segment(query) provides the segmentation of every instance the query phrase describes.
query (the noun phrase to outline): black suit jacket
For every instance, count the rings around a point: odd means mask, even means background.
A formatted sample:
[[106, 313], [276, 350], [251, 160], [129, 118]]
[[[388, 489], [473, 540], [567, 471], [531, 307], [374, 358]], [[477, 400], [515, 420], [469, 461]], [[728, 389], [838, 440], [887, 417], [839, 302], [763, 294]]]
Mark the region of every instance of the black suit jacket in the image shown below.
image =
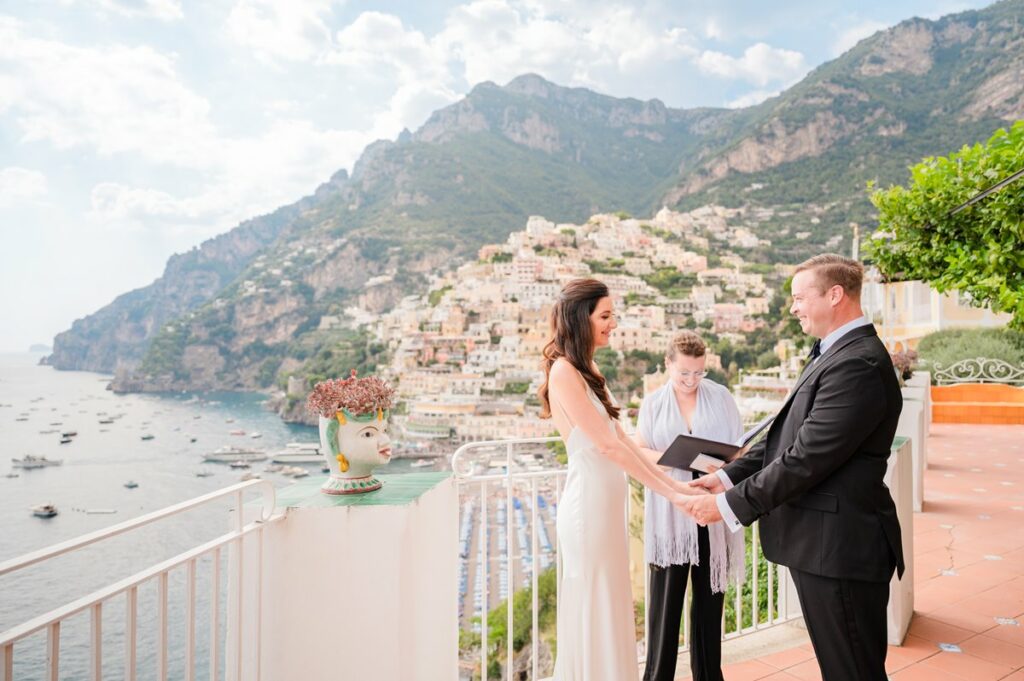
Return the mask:
[[765, 556], [773, 562], [821, 576], [879, 582], [890, 581], [894, 566], [902, 578], [904, 567], [900, 528], [894, 503], [883, 479], [902, 406], [902, 396], [891, 359], [871, 324], [851, 330], [804, 372], [765, 437], [744, 456], [723, 468], [735, 486], [726, 492], [726, 502], [745, 526], [760, 518], [760, 538]]

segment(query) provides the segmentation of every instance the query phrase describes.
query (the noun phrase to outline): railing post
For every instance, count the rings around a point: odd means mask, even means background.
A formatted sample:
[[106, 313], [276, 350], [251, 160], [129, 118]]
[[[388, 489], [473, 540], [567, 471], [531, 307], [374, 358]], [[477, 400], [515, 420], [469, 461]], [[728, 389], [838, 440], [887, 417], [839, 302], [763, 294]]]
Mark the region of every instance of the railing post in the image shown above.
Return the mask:
[[0, 681], [13, 681], [13, 665], [14, 647], [12, 643], [0, 647]]
[[126, 593], [125, 644], [126, 648], [124, 681], [136, 681], [136, 672], [137, 615], [138, 595], [138, 590], [136, 586], [131, 586]]
[[218, 675], [219, 641], [219, 628], [221, 553], [219, 547], [213, 551], [211, 565], [211, 604], [210, 615], [211, 619], [210, 630], [210, 642], [209, 677], [210, 681], [217, 681]]
[[506, 558], [507, 588], [506, 599], [507, 621], [507, 644], [506, 679], [512, 677], [514, 655], [513, 644], [513, 626], [514, 616], [513, 597], [515, 588], [513, 554], [513, 544], [512, 519], [513, 513], [512, 466], [512, 442], [506, 444], [506, 472], [505, 476], [506, 496], [505, 530], [506, 536]]
[[90, 655], [90, 677], [92, 681], [102, 681], [102, 602], [93, 605], [90, 610], [91, 612], [90, 617], [91, 625], [90, 632], [91, 636]]
[[759, 532], [752, 532], [752, 598], [752, 616], [751, 623], [752, 629], [757, 629], [759, 621], [759, 571], [761, 559], [759, 548]]
[[169, 580], [167, 572], [162, 572], [158, 579], [158, 595], [157, 599], [158, 619], [157, 668], [157, 674], [159, 681], [167, 681], [168, 663], [168, 584]]
[[245, 523], [243, 510], [243, 494], [241, 490], [237, 494], [236, 509], [239, 535], [236, 541], [237, 558], [236, 563], [237, 567], [236, 574], [237, 581], [236, 590], [236, 609], [233, 617], [236, 633], [236, 652], [235, 681], [242, 681], [242, 646], [243, 638], [242, 634], [243, 618], [244, 584], [243, 580], [244, 574], [244, 537], [243, 532]]
[[539, 578], [538, 573], [539, 569], [538, 562], [538, 532], [537, 487], [536, 478], [531, 478], [531, 546], [531, 598], [532, 620], [531, 639], [532, 679], [539, 679], [539, 663], [538, 659], [539, 653], [539, 598], [538, 594]]
[[197, 570], [196, 559], [189, 560], [186, 573], [185, 638], [185, 672], [184, 681], [195, 681], [195, 635], [196, 597], [196, 574]]
[[60, 649], [60, 622], [58, 621], [50, 624], [47, 628], [47, 677], [48, 681], [60, 681], [59, 665]]
[[488, 626], [489, 592], [488, 586], [489, 572], [488, 568], [489, 556], [488, 507], [489, 506], [486, 493], [487, 481], [481, 481], [481, 498], [482, 502], [480, 538], [480, 557], [479, 562], [481, 566], [482, 584], [481, 603], [481, 640], [482, 662], [481, 677], [482, 681], [487, 681], [488, 675]]

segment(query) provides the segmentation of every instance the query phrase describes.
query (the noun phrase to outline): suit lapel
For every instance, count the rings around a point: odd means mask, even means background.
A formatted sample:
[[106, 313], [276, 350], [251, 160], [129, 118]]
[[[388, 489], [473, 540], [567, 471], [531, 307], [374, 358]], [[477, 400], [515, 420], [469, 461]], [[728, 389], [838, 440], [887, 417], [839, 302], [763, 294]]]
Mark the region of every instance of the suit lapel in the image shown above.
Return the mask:
[[791, 401], [799, 389], [809, 378], [834, 361], [848, 345], [859, 339], [878, 335], [874, 327], [870, 324], [854, 329], [845, 335], [826, 353], [820, 357], [814, 365], [802, 373], [796, 384], [787, 397], [779, 413], [788, 408]]

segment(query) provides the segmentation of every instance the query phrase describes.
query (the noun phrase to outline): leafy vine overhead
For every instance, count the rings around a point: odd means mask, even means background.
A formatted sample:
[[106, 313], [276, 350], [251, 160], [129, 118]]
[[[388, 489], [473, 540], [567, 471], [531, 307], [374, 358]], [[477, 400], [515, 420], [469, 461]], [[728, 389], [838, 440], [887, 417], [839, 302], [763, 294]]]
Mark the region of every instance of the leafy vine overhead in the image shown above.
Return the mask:
[[891, 279], [921, 279], [940, 291], [956, 290], [967, 295], [978, 304], [1012, 314], [1011, 327], [1024, 331], [1024, 178], [1024, 121], [1018, 121], [1008, 129], [1000, 129], [984, 145], [977, 144], [945, 157], [927, 158], [910, 169], [912, 181], [907, 185], [875, 190], [870, 184], [871, 199], [879, 212], [879, 228], [868, 248], [880, 271]]

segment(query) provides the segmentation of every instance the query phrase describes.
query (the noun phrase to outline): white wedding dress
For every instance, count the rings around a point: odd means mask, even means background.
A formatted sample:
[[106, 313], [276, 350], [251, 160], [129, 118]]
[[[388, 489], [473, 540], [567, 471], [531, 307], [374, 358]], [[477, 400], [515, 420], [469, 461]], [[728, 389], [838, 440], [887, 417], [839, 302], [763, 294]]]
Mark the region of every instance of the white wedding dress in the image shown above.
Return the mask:
[[[626, 510], [628, 486], [624, 471], [600, 453], [580, 429], [574, 426], [562, 409], [563, 416], [572, 430], [565, 444], [568, 455], [568, 477], [558, 508], [556, 528], [562, 569], [561, 581], [558, 585], [557, 622], [557, 652], [554, 681], [636, 681], [639, 677], [635, 633], [635, 621], [628, 567], [628, 544]], [[605, 414], [604, 407], [588, 386], [587, 393], [595, 408]], [[615, 423], [606, 415], [608, 427], [615, 432]]]

